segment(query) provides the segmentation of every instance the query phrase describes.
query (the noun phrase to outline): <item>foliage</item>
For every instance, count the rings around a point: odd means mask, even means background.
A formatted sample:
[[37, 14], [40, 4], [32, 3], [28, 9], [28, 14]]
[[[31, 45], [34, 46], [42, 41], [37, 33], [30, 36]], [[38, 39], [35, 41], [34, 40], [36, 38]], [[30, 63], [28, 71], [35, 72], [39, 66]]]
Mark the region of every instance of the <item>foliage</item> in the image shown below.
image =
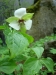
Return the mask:
[[[6, 46], [4, 46], [0, 45], [0, 71], [7, 74], [12, 74], [14, 72], [18, 72], [14, 75], [20, 74], [21, 75], [35, 75], [35, 74], [38, 75], [40, 74], [43, 69], [42, 69], [44, 65], [46, 72], [43, 74], [47, 73], [46, 74], [50, 72], [54, 73], [54, 68], [53, 70], [54, 64], [54, 63], [52, 59], [48, 57], [46, 58], [42, 57], [42, 55], [44, 51], [43, 45], [45, 41], [46, 42], [50, 40], [54, 40], [54, 36], [53, 35], [43, 38], [45, 39], [40, 39], [40, 40], [33, 44], [34, 45], [29, 47], [30, 43], [34, 42], [33, 41], [33, 37], [25, 33], [19, 32], [21, 31], [17, 32], [16, 30], [13, 30], [10, 28], [5, 24], [3, 25], [5, 26], [3, 32], [4, 30], [4, 33], [6, 41]], [[1, 40], [0, 44], [2, 42]], [[32, 53], [32, 57], [31, 55]], [[55, 38], [56, 40], [56, 37]], [[21, 73], [22, 71], [22, 74]]]
[[[2, 45], [2, 43], [1, 45], [2, 41], [0, 38], [0, 74], [6, 75], [4, 74], [13, 75], [41, 75], [39, 74], [44, 75], [44, 74], [47, 75], [47, 73], [51, 72], [53, 75], [54, 71], [54, 66], [55, 64], [53, 60], [51, 60], [53, 59], [49, 57], [45, 58], [42, 56], [44, 51], [43, 43], [44, 45], [44, 43], [55, 39], [56, 41], [56, 36], [52, 35], [51, 36], [47, 36], [43, 39], [39, 39], [41, 40], [34, 42], [36, 43], [33, 43], [34, 39], [33, 37], [27, 34], [25, 33], [27, 32], [21, 32], [20, 30], [18, 31], [13, 29], [8, 26], [8, 23], [4, 23], [2, 27], [0, 25], [0, 29], [3, 29], [3, 32], [5, 36], [5, 39], [6, 45]], [[23, 18], [27, 20], [27, 19], [32, 18], [33, 14], [34, 13], [30, 14], [30, 13], [26, 15], [23, 17]], [[13, 20], [11, 19], [16, 20], [18, 19], [14, 17], [13, 17], [8, 18], [10, 19], [6, 19], [7, 22], [11, 22]], [[56, 52], [56, 51], [50, 51], [55, 54]], [[31, 45], [32, 43], [32, 47]]]
[[42, 39], [42, 38], [38, 41], [34, 42], [33, 44], [34, 48], [36, 46], [40, 47], [38, 46], [42, 47], [41, 46], [43, 47], [44, 43], [47, 42], [56, 40], [56, 36], [53, 34], [49, 35], [51, 36], [46, 36], [46, 37]]
[[54, 54], [56, 54], [56, 49], [52, 48], [51, 48], [50, 52]]
[[[23, 75], [27, 75], [25, 74], [30, 75], [32, 75], [39, 74], [41, 69], [42, 69], [43, 65], [44, 66], [48, 69], [48, 71], [53, 73], [54, 72], [53, 67], [54, 67], [54, 63], [52, 59], [50, 58], [43, 58], [42, 55], [44, 51], [44, 49], [45, 48], [36, 46], [31, 48], [30, 49], [30, 50], [28, 51], [27, 51], [28, 49], [27, 48], [29, 45], [30, 44], [28, 40], [29, 40], [27, 36], [26, 38], [25, 35], [20, 33], [21, 32], [17, 32], [14, 30], [11, 31], [8, 26], [7, 28], [6, 26], [6, 30], [5, 28], [4, 33], [6, 37], [6, 42], [7, 46], [3, 47], [1, 45], [0, 50], [1, 48], [0, 53], [1, 54], [0, 61], [0, 68], [1, 66], [0, 71], [1, 71], [5, 73], [9, 74], [16, 70], [20, 71], [21, 68], [23, 69]], [[32, 50], [34, 54], [35, 52], [35, 56], [33, 57], [30, 56], [30, 58], [28, 54], [30, 53], [27, 53], [30, 52], [30, 51], [31, 50], [32, 53]], [[21, 63], [22, 65], [20, 68], [20, 65]], [[26, 55], [24, 53], [25, 51]], [[15, 64], [18, 63], [19, 63], [19, 64]]]

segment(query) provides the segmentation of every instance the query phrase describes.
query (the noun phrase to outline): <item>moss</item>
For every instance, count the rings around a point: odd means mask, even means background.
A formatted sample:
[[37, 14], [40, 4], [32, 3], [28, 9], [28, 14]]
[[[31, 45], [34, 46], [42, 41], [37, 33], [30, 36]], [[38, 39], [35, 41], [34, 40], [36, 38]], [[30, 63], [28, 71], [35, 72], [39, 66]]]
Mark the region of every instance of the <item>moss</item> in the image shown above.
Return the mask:
[[38, 0], [35, 4], [27, 8], [27, 12], [36, 12], [37, 9], [39, 9], [39, 5], [41, 0]]

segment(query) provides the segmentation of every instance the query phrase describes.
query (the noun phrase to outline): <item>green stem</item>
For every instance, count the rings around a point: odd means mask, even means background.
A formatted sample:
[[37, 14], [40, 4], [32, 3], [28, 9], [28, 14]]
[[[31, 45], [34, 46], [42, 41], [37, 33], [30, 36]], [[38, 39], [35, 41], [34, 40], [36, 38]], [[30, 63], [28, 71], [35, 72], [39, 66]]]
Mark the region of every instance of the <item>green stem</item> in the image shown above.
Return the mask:
[[26, 33], [26, 29], [24, 24], [21, 23], [20, 26], [20, 30], [22, 33]]

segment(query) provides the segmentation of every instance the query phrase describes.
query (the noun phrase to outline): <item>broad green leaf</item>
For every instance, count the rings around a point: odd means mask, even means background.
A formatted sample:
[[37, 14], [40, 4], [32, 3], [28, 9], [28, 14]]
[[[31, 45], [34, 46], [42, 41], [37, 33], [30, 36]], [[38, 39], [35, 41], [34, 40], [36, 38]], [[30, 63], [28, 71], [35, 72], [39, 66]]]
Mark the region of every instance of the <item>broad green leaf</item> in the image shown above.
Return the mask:
[[19, 55], [15, 58], [14, 59], [17, 63], [19, 60], [19, 62], [27, 60], [26, 59], [26, 57], [22, 55]]
[[35, 39], [31, 36], [25, 33], [20, 33], [24, 35], [22, 36], [24, 36], [28, 39], [29, 43], [32, 43], [34, 40]]
[[16, 32], [14, 32], [12, 33], [7, 36], [6, 43], [11, 53], [11, 56], [14, 57], [20, 54], [28, 47], [29, 43], [28, 41], [23, 35]]
[[12, 31], [8, 26], [7, 24], [3, 24], [5, 25], [5, 30], [3, 32], [5, 36], [5, 39], [9, 34], [9, 33], [13, 32]]
[[0, 61], [7, 60], [11, 57], [8, 55], [0, 55]]
[[9, 57], [10, 59], [9, 52], [9, 51], [7, 47], [5, 46], [0, 46], [0, 61], [7, 60]]
[[34, 75], [39, 72], [42, 67], [42, 63], [41, 65], [40, 60], [37, 60], [37, 58], [30, 58], [27, 60], [26, 61], [23, 66], [23, 75]]
[[35, 53], [38, 58], [42, 58], [41, 57], [43, 53], [44, 49], [43, 47], [34, 47], [36, 48], [32, 48], [32, 49]]
[[10, 53], [9, 52], [9, 51], [6, 46], [2, 47], [4, 46], [0, 46], [0, 53], [1, 55], [6, 54]]
[[9, 61], [5, 62], [7, 61], [1, 63], [3, 64], [0, 64], [0, 71], [5, 72], [3, 73], [9, 74], [13, 72], [13, 70], [14, 72], [17, 66], [13, 61], [7, 62]]
[[41, 63], [45, 65], [47, 67], [48, 71], [53, 73], [54, 71], [53, 67], [54, 69], [54, 63], [52, 59], [50, 58], [43, 58], [41, 61]]
[[22, 18], [22, 19], [27, 20], [32, 18], [34, 13], [29, 13], [25, 14]]
[[16, 21], [20, 20], [19, 19], [19, 18], [12, 16], [14, 17], [9, 17], [7, 20], [6, 18], [6, 22], [10, 23]]
[[50, 53], [56, 54], [56, 49], [52, 48], [50, 51]]

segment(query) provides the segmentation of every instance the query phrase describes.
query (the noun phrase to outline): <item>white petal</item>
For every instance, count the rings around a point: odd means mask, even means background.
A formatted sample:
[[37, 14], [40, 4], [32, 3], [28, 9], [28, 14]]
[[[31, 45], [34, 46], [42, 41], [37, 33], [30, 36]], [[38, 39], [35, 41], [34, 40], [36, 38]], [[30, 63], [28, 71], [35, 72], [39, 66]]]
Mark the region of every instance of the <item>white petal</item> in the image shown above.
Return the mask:
[[25, 24], [26, 30], [30, 30], [30, 29], [32, 25], [32, 20], [26, 20], [28, 21], [24, 22]]
[[19, 30], [20, 28], [20, 27], [19, 23], [15, 22], [12, 22], [8, 25], [11, 27], [15, 29], [15, 30]]
[[20, 18], [26, 14], [26, 8], [21, 8], [16, 10], [15, 9], [14, 16]]

